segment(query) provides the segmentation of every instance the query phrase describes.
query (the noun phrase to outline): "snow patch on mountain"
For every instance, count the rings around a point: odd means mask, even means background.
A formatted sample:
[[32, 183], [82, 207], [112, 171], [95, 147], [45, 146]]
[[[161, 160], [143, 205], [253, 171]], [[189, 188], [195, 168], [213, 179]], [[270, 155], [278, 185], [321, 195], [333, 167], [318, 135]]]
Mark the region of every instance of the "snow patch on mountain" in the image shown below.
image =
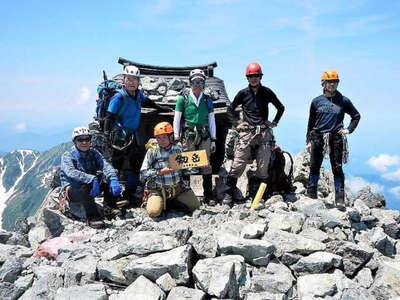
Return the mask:
[[[7, 204], [7, 201], [11, 198], [15, 191], [16, 187], [23, 177], [34, 167], [39, 156], [34, 151], [30, 150], [16, 150], [11, 152], [11, 154], [18, 154], [15, 156], [18, 162], [21, 173], [19, 177], [15, 181], [12, 187], [7, 190], [3, 184], [3, 177], [6, 173], [7, 167], [5, 164], [4, 157], [0, 158], [0, 229], [2, 222], [2, 214]], [[27, 158], [33, 156], [34, 156], [34, 161], [28, 168], [26, 161]]]

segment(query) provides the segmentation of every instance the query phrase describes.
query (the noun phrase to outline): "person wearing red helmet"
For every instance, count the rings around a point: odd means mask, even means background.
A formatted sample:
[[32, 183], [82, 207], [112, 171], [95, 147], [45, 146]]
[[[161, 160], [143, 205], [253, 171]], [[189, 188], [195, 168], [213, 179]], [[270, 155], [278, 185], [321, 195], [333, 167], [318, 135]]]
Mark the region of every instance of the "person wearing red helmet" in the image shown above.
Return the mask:
[[[272, 150], [274, 143], [274, 138], [272, 128], [276, 127], [283, 114], [285, 108], [272, 90], [260, 83], [263, 75], [261, 66], [256, 62], [252, 62], [246, 66], [245, 75], [249, 84], [246, 88], [239, 91], [230, 106], [229, 111], [233, 122], [239, 132], [239, 136], [234, 155], [232, 166], [228, 173], [227, 182], [227, 190], [224, 196], [223, 203], [228, 204], [241, 200], [236, 186], [238, 178], [242, 175], [248, 162], [254, 152], [257, 165], [257, 169], [254, 177], [249, 178], [249, 198], [254, 198], [256, 192], [261, 182], [265, 182], [268, 177], [268, 167]], [[270, 103], [278, 110], [272, 122], [268, 121], [269, 113], [268, 107]], [[240, 106], [242, 109], [242, 120], [237, 120], [235, 116], [235, 109]]]
[[[327, 70], [322, 73], [321, 80], [321, 84], [323, 88], [323, 94], [313, 99], [311, 103], [308, 124], [306, 140], [307, 148], [311, 155], [310, 164], [310, 171], [306, 195], [317, 200], [318, 196], [317, 191], [320, 172], [320, 169], [325, 153], [329, 154], [332, 170], [334, 176], [335, 196], [335, 202], [338, 209], [345, 210], [344, 175], [341, 164], [346, 163], [348, 154], [347, 147], [347, 140], [346, 136], [354, 131], [358, 124], [360, 119], [360, 114], [349, 99], [341, 94], [337, 89], [339, 82], [339, 76], [336, 70]], [[349, 114], [351, 118], [351, 122], [347, 128], [344, 128], [343, 122], [345, 114]]]

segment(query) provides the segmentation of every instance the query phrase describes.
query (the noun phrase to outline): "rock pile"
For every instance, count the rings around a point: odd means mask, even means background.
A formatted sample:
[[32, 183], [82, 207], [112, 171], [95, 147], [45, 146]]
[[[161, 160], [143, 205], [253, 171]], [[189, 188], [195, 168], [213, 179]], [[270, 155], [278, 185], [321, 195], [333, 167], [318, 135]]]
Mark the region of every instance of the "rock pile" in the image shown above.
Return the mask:
[[[304, 181], [307, 176], [307, 155], [301, 154], [296, 157], [295, 178], [299, 193], [285, 196], [276, 195], [267, 200], [264, 208], [257, 211], [248, 209], [243, 203], [232, 208], [226, 206], [202, 207], [188, 217], [177, 211], [169, 211], [156, 221], [148, 218], [143, 209], [130, 210], [126, 219], [112, 221], [106, 230], [94, 230], [79, 222], [69, 220], [56, 212], [45, 207], [39, 218], [18, 222], [14, 232], [0, 232], [0, 299], [112, 299], [168, 300], [199, 299], [246, 299], [250, 300], [287, 299], [395, 299], [400, 296], [400, 226], [400, 211], [383, 209], [384, 199], [379, 195], [373, 194], [369, 188], [364, 189], [348, 201], [351, 206], [343, 213], [332, 206], [331, 179], [324, 170], [320, 190], [321, 199], [315, 200], [304, 197]], [[35, 250], [46, 238], [48, 246], [47, 253], [54, 252], [53, 260], [43, 257], [44, 247]]]

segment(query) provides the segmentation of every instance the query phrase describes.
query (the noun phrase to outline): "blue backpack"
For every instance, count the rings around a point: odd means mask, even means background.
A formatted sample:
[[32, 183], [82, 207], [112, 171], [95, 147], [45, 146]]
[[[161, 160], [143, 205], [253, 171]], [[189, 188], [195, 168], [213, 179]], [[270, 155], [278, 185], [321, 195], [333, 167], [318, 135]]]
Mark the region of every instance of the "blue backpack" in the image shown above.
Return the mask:
[[106, 80], [99, 84], [99, 85], [97, 89], [98, 97], [96, 101], [97, 105], [96, 106], [96, 113], [95, 120], [99, 122], [100, 127], [103, 132], [104, 128], [104, 123], [106, 115], [110, 100], [118, 91], [119, 90], [123, 89], [123, 85], [122, 84], [112, 80]]

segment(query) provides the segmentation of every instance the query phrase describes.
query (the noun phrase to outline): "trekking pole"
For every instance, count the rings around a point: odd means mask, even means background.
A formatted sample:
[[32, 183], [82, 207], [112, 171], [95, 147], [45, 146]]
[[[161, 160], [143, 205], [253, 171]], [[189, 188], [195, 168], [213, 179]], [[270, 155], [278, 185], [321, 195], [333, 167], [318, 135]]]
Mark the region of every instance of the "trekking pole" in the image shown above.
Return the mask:
[[255, 197], [250, 207], [250, 209], [255, 209], [261, 200], [263, 195], [265, 191], [267, 186], [266, 183], [261, 183], [259, 187]]

